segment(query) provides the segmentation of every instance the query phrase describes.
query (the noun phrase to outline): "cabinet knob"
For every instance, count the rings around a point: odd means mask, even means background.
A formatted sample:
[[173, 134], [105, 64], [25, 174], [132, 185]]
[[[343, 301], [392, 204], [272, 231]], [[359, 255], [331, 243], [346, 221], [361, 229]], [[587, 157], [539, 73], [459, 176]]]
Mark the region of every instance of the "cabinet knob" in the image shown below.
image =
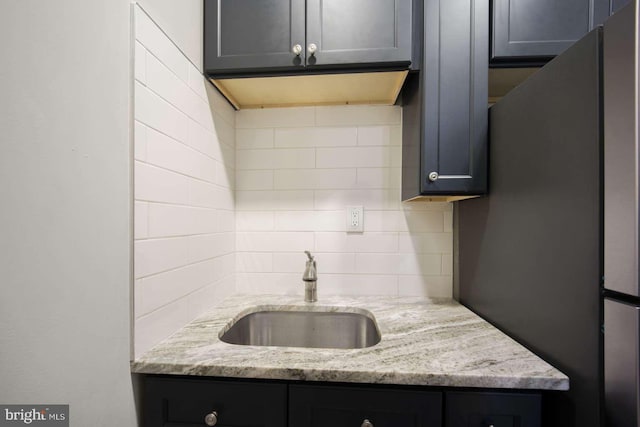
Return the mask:
[[374, 427], [372, 423], [367, 419], [365, 419], [361, 425], [361, 427]]
[[311, 56], [313, 56], [317, 50], [317, 45], [313, 43], [310, 43], [308, 46], [308, 51]]
[[216, 411], [212, 411], [212, 412], [206, 415], [204, 419], [206, 425], [209, 426], [215, 426], [217, 423], [218, 419], [218, 415]]
[[428, 176], [429, 181], [434, 182], [438, 179], [439, 176], [437, 172], [433, 171], [435, 172], [430, 172]]
[[297, 56], [299, 56], [302, 52], [302, 46], [299, 44], [295, 44], [292, 48], [292, 52]]

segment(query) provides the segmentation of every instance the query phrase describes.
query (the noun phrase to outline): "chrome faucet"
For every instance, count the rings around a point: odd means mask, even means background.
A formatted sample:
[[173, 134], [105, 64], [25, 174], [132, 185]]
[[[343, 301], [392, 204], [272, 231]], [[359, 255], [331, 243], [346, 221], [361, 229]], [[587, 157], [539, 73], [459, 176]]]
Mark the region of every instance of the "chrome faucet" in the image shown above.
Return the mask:
[[317, 301], [317, 274], [316, 263], [313, 257], [309, 251], [304, 251], [307, 255], [308, 259], [306, 262], [305, 270], [302, 277], [305, 287], [305, 302], [313, 302]]

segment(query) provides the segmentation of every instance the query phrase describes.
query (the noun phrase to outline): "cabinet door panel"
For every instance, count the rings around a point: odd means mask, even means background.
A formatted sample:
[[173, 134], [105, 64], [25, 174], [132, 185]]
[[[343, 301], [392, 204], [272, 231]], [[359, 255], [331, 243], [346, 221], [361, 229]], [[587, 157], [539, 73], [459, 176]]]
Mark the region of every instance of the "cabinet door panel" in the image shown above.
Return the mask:
[[360, 426], [366, 418], [376, 427], [436, 427], [441, 426], [441, 392], [418, 392], [389, 389], [371, 389], [347, 386], [336, 387], [332, 386], [306, 386], [290, 385], [290, 427], [349, 427]]
[[314, 43], [319, 48], [313, 57], [307, 54], [307, 66], [322, 66], [375, 63], [407, 63], [411, 62], [412, 16], [412, 0], [307, 0], [307, 45]]
[[[486, 193], [487, 154], [488, 44], [488, 0], [424, 0], [424, 72], [410, 78], [405, 85], [403, 119], [403, 158], [402, 199], [406, 200], [420, 195], [447, 196], [480, 195]], [[408, 92], [419, 90], [419, 97]], [[416, 156], [419, 143], [420, 155]], [[421, 123], [416, 123], [419, 116]]]
[[286, 384], [251, 383], [195, 379], [146, 377], [143, 422], [143, 427], [196, 426], [204, 426], [204, 417], [212, 411], [216, 411], [218, 416], [218, 425], [226, 427], [281, 427], [286, 425]]
[[498, 60], [513, 57], [523, 58], [530, 57], [549, 57], [559, 54], [587, 33], [597, 25], [603, 22], [609, 14], [610, 0], [494, 0], [492, 38], [492, 60]]
[[205, 0], [205, 71], [229, 71], [245, 69], [293, 69], [304, 66], [304, 49], [299, 57], [292, 53], [292, 48], [296, 43], [305, 46], [304, 26], [305, 22], [305, 0]]
[[445, 396], [446, 418], [446, 427], [541, 427], [541, 396], [536, 394], [495, 393], [485, 392], [447, 392]]

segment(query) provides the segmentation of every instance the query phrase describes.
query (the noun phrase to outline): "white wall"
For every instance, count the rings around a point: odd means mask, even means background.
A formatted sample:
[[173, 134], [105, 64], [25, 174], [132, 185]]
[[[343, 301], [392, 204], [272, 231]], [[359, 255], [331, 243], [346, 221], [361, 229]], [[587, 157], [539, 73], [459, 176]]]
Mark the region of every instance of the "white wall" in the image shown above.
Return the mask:
[[2, 63], [0, 70], [0, 275], [2, 294], [0, 298], [0, 403], [70, 403], [71, 426], [135, 426], [136, 422], [129, 365], [130, 337], [130, 144], [129, 111], [130, 75], [130, 1], [66, 0], [62, 1], [8, 0], [0, 5], [0, 32]]
[[135, 9], [135, 260], [135, 354], [139, 355], [169, 335], [221, 299], [235, 291], [234, 191], [235, 159], [235, 113], [231, 106], [218, 94], [189, 60], [139, 5]]
[[[319, 296], [331, 294], [362, 295], [414, 295], [436, 297], [452, 297], [452, 204], [414, 201], [403, 204], [400, 200], [401, 134], [401, 108], [394, 106], [344, 106], [246, 110], [236, 112], [236, 253], [239, 291], [302, 294], [301, 278], [306, 257], [302, 251], [309, 249], [315, 253], [319, 271]], [[346, 208], [349, 204], [364, 206], [364, 233], [346, 233]]]

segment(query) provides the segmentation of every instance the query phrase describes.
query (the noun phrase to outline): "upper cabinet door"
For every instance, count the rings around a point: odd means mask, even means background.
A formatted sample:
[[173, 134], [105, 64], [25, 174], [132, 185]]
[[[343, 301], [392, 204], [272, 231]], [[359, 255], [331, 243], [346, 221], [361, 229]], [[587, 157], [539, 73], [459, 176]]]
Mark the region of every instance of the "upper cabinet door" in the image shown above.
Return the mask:
[[504, 61], [508, 62], [513, 61], [517, 62], [536, 58], [540, 61], [559, 54], [607, 18], [612, 10], [612, 2], [621, 2], [626, 0], [493, 0], [492, 33], [492, 62], [497, 63]]
[[[305, 54], [305, 0], [204, 0], [205, 25], [204, 29], [205, 71], [228, 72], [243, 70], [278, 70], [294, 69], [304, 66]], [[293, 51], [295, 45], [300, 45], [301, 53], [297, 56]]]
[[[402, 64], [407, 65], [411, 62], [412, 48], [412, 0], [307, 0], [307, 66], [337, 66], [371, 64]], [[313, 50], [313, 44], [316, 48], [314, 54], [310, 55], [309, 47]]]

